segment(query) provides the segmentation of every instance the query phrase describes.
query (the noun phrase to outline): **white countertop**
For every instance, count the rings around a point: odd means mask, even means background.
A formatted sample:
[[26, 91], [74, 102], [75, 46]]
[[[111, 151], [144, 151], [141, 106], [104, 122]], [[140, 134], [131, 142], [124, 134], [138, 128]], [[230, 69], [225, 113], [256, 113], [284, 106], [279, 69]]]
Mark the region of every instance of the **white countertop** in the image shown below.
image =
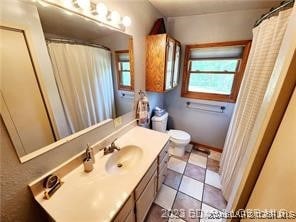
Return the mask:
[[105, 164], [111, 154], [99, 157], [100, 153], [96, 155], [96, 161], [93, 172], [85, 173], [82, 165], [77, 168], [61, 179], [64, 183], [58, 191], [48, 200], [43, 199], [43, 192], [34, 197], [38, 202], [54, 220], [64, 222], [87, 221], [106, 222], [111, 220], [120, 209], [129, 196], [133, 191], [157, 156], [169, 139], [169, 135], [155, 131], [139, 127], [134, 127], [116, 141], [116, 145], [120, 147], [128, 145], [135, 145], [143, 149], [143, 154], [136, 166], [128, 172], [124, 174], [108, 174], [105, 169]]

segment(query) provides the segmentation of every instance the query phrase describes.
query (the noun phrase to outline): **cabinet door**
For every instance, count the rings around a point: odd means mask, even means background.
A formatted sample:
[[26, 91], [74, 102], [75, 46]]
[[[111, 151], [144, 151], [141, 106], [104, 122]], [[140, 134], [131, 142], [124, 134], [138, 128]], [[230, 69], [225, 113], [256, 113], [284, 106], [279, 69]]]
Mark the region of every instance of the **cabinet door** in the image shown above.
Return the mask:
[[48, 114], [35, 72], [36, 68], [33, 62], [24, 31], [21, 30], [0, 28], [1, 39], [0, 43], [1, 55], [1, 62], [2, 64], [0, 78], [3, 83], [0, 88], [1, 94], [1, 103], [3, 103], [3, 109], [1, 110], [1, 114], [11, 137], [18, 154], [21, 157], [25, 155], [49, 144], [53, 143], [55, 139]]
[[125, 221], [126, 222], [135, 222], [135, 216], [134, 211], [131, 211], [127, 217]]
[[165, 72], [166, 60], [166, 56], [167, 46], [166, 48], [167, 40], [167, 35], [165, 34], [161, 34], [159, 35], [151, 35], [146, 37], [146, 89], [147, 91], [158, 92], [162, 92], [164, 91], [165, 83]]
[[160, 169], [158, 177], [158, 188], [157, 190], [159, 191], [161, 187], [161, 186], [163, 183], [167, 175], [167, 165], [164, 166], [164, 167]]
[[137, 222], [143, 222], [149, 210], [151, 205], [153, 202], [156, 195], [157, 189], [157, 173], [155, 170], [155, 172], [151, 179], [147, 185], [145, 189], [139, 198], [136, 203], [136, 216]]
[[165, 90], [168, 90], [172, 88], [173, 77], [174, 63], [174, 53], [175, 41], [169, 38], [168, 37], [167, 43], [166, 58], [166, 62], [165, 79]]
[[180, 66], [181, 49], [181, 48], [180, 44], [176, 42], [175, 48], [174, 65], [173, 84], [172, 82], [173, 87], [177, 86], [178, 82]]
[[132, 217], [134, 217], [134, 207], [135, 203], [134, 201], [134, 197], [132, 194], [118, 213], [114, 219], [113, 222], [121, 222], [132, 221]]

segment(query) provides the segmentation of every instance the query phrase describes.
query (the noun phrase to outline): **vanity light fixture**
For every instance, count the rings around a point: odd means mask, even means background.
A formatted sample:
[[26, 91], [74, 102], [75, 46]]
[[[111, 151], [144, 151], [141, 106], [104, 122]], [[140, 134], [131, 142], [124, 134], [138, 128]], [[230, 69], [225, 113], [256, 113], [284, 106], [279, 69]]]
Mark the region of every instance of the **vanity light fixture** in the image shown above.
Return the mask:
[[98, 15], [98, 17], [102, 19], [106, 19], [107, 18], [108, 10], [106, 6], [104, 6], [106, 5], [102, 3], [98, 3], [96, 6], [96, 11]]
[[78, 0], [76, 1], [78, 5], [81, 9], [86, 11], [91, 9], [91, 5], [90, 0]]
[[111, 21], [112, 23], [117, 24], [120, 22], [120, 14], [116, 11], [112, 11], [111, 16]]
[[64, 0], [64, 6], [68, 8], [72, 8], [73, 6], [73, 1], [71, 0]]
[[126, 27], [130, 26], [131, 25], [131, 21], [130, 17], [126, 16], [124, 16], [122, 20], [122, 24]]
[[58, 7], [64, 9], [66, 14], [70, 15], [77, 14], [83, 17], [87, 20], [90, 20], [98, 23], [99, 25], [109, 27], [113, 29], [117, 29], [123, 31], [124, 31], [126, 27], [130, 26], [132, 21], [130, 17], [126, 16], [121, 17], [121, 15], [115, 10], [113, 11], [109, 10], [105, 4], [101, 2], [97, 3], [92, 2], [92, 0], [31, 0], [32, 2], [36, 2], [40, 3], [43, 7], [52, 6]]

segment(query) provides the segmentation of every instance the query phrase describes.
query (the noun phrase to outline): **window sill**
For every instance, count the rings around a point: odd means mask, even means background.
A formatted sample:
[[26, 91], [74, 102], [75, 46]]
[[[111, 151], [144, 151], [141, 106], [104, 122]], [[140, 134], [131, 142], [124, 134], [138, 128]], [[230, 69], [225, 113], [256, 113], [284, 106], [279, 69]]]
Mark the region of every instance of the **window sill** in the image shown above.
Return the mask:
[[191, 92], [190, 92], [182, 92], [181, 96], [187, 98], [195, 99], [208, 100], [216, 101], [225, 102], [235, 103], [236, 102], [236, 98], [234, 98], [230, 95], [226, 95], [210, 93]]
[[130, 91], [133, 92], [134, 91], [133, 87], [129, 86], [120, 86], [119, 85], [118, 90], [126, 91]]

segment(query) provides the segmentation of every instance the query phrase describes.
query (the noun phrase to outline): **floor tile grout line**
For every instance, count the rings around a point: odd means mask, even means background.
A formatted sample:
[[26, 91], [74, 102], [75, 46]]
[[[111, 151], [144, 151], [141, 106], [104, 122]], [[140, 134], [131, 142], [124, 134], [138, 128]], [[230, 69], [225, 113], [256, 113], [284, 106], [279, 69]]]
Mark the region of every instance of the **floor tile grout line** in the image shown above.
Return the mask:
[[[182, 174], [180, 173], [180, 174], [182, 175], [181, 178], [180, 182], [177, 189], [173, 188], [172, 187], [167, 185], [163, 182], [162, 185], [165, 185], [175, 190], [176, 190], [176, 194], [173, 201], [170, 211], [171, 211], [170, 213], [169, 220], [172, 214], [173, 215], [177, 217], [178, 218], [183, 220], [183, 219], [177, 216], [172, 213], [172, 209], [174, 205], [177, 195], [179, 191], [180, 186], [182, 181], [185, 170], [187, 165], [187, 160], [185, 166], [185, 167]], [[179, 173], [179, 172], [176, 171], [172, 169], [168, 168], [169, 169], [175, 172]], [[169, 159], [175, 156], [171, 155], [169, 158]], [[182, 161], [186, 162], [183, 160], [182, 160]], [[177, 159], [179, 158], [174, 158]]]
[[203, 181], [198, 180], [190, 176], [184, 174], [184, 176], [188, 177], [188, 178], [192, 179], [201, 183], [203, 183]]
[[201, 208], [202, 210], [202, 205], [204, 201], [203, 199], [204, 199], [205, 186], [206, 182], [205, 184], [207, 174], [208, 162], [208, 156], [210, 155], [207, 155], [207, 159], [206, 163], [205, 174], [203, 184], [203, 189], [201, 201]]
[[[170, 158], [172, 158], [177, 159], [186, 163], [182, 174], [179, 172], [169, 168], [168, 169], [177, 173], [181, 174], [181, 179], [177, 189], [168, 185], [163, 182], [163, 185], [165, 185], [172, 189], [176, 190], [176, 194], [171, 208], [171, 211], [176, 201], [177, 196], [178, 192], [182, 193], [182, 194], [186, 195], [191, 198], [200, 202], [201, 203], [200, 207], [200, 211], [202, 209], [202, 205], [203, 203], [219, 211], [222, 211], [214, 207], [203, 200], [204, 196], [205, 189], [205, 185], [207, 185], [217, 189], [220, 189], [218, 188], [213, 186], [205, 183], [206, 177], [206, 173], [208, 169], [208, 159], [212, 159], [208, 157], [210, 155], [204, 156], [205, 155], [201, 155], [199, 156], [206, 157], [206, 166], [205, 168], [195, 164], [189, 163], [191, 164], [198, 167], [202, 168], [205, 172], [203, 181], [198, 180], [190, 176], [185, 175], [185, 172], [189, 162], [190, 156], [192, 152], [193, 148], [189, 153], [189, 156], [187, 160], [186, 161], [183, 159], [178, 158], [173, 155], [170, 156]], [[192, 196], [181, 191], [180, 192], [180, 187], [184, 176], [199, 182], [203, 184], [203, 188], [201, 200], [199, 200], [196, 198]], [[180, 218], [179, 216], [175, 215], [171, 212], [170, 215], [174, 215], [176, 217], [185, 221], [184, 218]], [[215, 172], [215, 171], [210, 170], [210, 171]], [[157, 203], [155, 203], [155, 204], [159, 206]], [[163, 207], [160, 206], [162, 209]], [[198, 155], [200, 154], [195, 154]]]
[[[172, 209], [174, 205], [177, 197], [178, 192], [184, 193], [179, 190], [183, 179], [184, 174], [186, 170], [189, 158], [190, 158], [190, 154], [192, 153], [192, 149], [189, 153], [189, 156], [187, 160], [186, 161], [182, 160], [183, 161], [186, 163], [182, 174], [181, 173], [181, 178], [180, 182], [176, 191], [177, 191], [176, 195], [173, 202], [172, 207]], [[178, 218], [186, 222], [187, 221], [183, 218], [178, 217], [180, 216], [175, 215], [171, 212], [170, 216], [173, 215]], [[174, 171], [178, 173], [180, 172]], [[172, 157], [174, 157], [173, 154]], [[172, 170], [171, 168], [170, 170]]]
[[[179, 184], [177, 190], [169, 185], [168, 185], [163, 182], [162, 185], [165, 185], [170, 188], [176, 191], [176, 193], [171, 209], [172, 210], [173, 207], [176, 201], [177, 196], [178, 192], [179, 192], [201, 203], [200, 207], [200, 211], [202, 209], [202, 205], [203, 203], [213, 208], [218, 211], [223, 211], [219, 209], [204, 201], [205, 185], [211, 186], [213, 188], [221, 191], [222, 190], [218, 188], [209, 184], [206, 184], [205, 182], [206, 178], [206, 174], [207, 170], [209, 170], [216, 173], [215, 171], [208, 169], [208, 163], [209, 159], [215, 160], [211, 158], [209, 158], [209, 155], [205, 156], [197, 153], [197, 155], [199, 155], [207, 158], [206, 161], [206, 167], [204, 168], [198, 165], [190, 163], [191, 164], [200, 168], [204, 169], [205, 172], [203, 181], [198, 180], [190, 176], [185, 175], [186, 169], [188, 165], [190, 157], [191, 154], [193, 150], [196, 150], [193, 147], [192, 149], [189, 153], [189, 156], [187, 160], [176, 158], [175, 156], [171, 155], [170, 154], [170, 158], [172, 157], [186, 163], [182, 175], [181, 173], [169, 168], [168, 169], [177, 173], [181, 174], [181, 179]], [[203, 188], [201, 200], [196, 199], [198, 198], [192, 197], [192, 196], [181, 191], [180, 192], [180, 187], [184, 176], [199, 182], [203, 184]], [[188, 220], [185, 220], [185, 219], [173, 214], [172, 211], [171, 211], [169, 219], [170, 219], [172, 215], [176, 217], [178, 219], [180, 219], [186, 222]], [[161, 208], [164, 209], [163, 207], [154, 202], [152, 202]]]
[[[176, 195], [173, 202], [172, 207], [172, 209], [174, 205], [179, 191], [181, 185], [184, 175], [188, 162], [188, 160], [190, 159], [188, 158], [185, 165], [181, 178], [180, 182], [178, 186]], [[175, 215], [173, 216], [177, 216], [176, 217], [183, 220], [186, 221], [184, 218], [180, 218], [179, 216]], [[191, 152], [190, 151], [189, 157], [190, 157]], [[171, 214], [173, 214], [172, 211]]]
[[213, 208], [218, 211], [222, 212], [224, 210], [218, 209], [218, 208], [213, 206], [210, 204], [206, 202], [202, 202], [205, 204]]
[[[204, 201], [201, 202], [204, 203], [209, 206], [219, 211], [223, 211], [225, 209], [220, 210], [222, 209], [219, 209], [211, 204]], [[218, 188], [217, 188], [211, 185], [207, 184], [205, 184], [212, 187], [216, 189], [220, 189]]]
[[[192, 149], [189, 153], [189, 156], [187, 160], [186, 161], [182, 160], [182, 161], [186, 162], [184, 170], [182, 174], [182, 176], [180, 182], [178, 186], [177, 192], [174, 200], [173, 203], [172, 207], [174, 206], [178, 192], [179, 192], [188, 196], [200, 202], [201, 203], [200, 208], [201, 211], [202, 203], [203, 195], [201, 199], [202, 200], [198, 200], [197, 198], [191, 196], [191, 195], [184, 193], [183, 192], [179, 190], [184, 176], [188, 177], [192, 179], [201, 183], [203, 183], [203, 193], [204, 191], [204, 184], [206, 184], [200, 181], [190, 177], [186, 175], [185, 174], [186, 169], [189, 162], [190, 156], [192, 152], [193, 148]], [[205, 169], [205, 173], [204, 180], [205, 182], [206, 170], [207, 168], [204, 168], [200, 166], [193, 164], [194, 165], [199, 167]], [[179, 216], [173, 215], [176, 216], [178, 218], [183, 220], [186, 221], [184, 218], [180, 218]], [[208, 162], [208, 155], [207, 157], [206, 156]], [[207, 161], [206, 163], [206, 167], [207, 167]], [[198, 153], [197, 155], [199, 155]], [[200, 156], [202, 156], [201, 154]], [[205, 157], [204, 155], [203, 157]], [[171, 168], [170, 170], [172, 170]], [[178, 171], [177, 173], [179, 173]]]
[[[204, 203], [209, 206], [219, 211], [223, 211], [221, 210], [216, 207], [212, 206], [213, 205], [206, 202], [203, 200], [204, 196], [205, 189], [205, 185], [207, 185], [219, 190], [222, 190], [216, 187], [206, 183], [205, 181], [206, 179], [206, 175], [208, 168], [208, 159], [212, 159], [208, 157], [209, 155], [207, 157], [207, 162], [205, 171], [206, 171], [205, 173], [204, 184], [202, 197], [202, 201], [201, 204]], [[210, 171], [214, 172], [215, 171], [210, 170]]]

